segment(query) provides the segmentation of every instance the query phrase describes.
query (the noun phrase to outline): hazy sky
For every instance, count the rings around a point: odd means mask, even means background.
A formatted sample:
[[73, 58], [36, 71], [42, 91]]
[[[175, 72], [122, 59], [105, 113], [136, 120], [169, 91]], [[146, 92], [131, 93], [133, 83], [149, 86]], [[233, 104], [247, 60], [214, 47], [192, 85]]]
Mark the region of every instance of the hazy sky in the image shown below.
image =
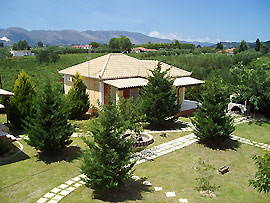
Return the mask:
[[270, 0], [169, 0], [25, 0], [0, 0], [0, 28], [19, 27], [29, 30], [55, 30], [72, 29], [80, 31], [91, 30], [120, 30], [136, 32], [140, 32], [152, 36], [164, 38], [192, 41], [206, 41], [210, 42], [223, 41], [238, 41], [243, 40], [250, 41], [254, 41], [258, 38], [263, 41], [270, 40]]

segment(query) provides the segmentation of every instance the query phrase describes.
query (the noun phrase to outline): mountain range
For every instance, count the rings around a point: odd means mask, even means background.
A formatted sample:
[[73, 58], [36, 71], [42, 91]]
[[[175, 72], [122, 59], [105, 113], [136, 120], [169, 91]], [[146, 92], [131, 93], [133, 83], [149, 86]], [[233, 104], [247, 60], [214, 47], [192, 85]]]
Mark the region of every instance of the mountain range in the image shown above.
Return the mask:
[[[36, 45], [41, 40], [44, 44], [51, 45], [60, 45], [83, 44], [88, 44], [94, 41], [95, 42], [108, 44], [110, 39], [115, 37], [119, 38], [121, 35], [125, 36], [129, 38], [133, 44], [145, 44], [149, 42], [156, 43], [171, 43], [172, 40], [153, 37], [140, 33], [136, 32], [120, 31], [93, 31], [89, 30], [87, 31], [65, 30], [53, 31], [55, 30], [34, 30], [30, 31], [17, 27], [12, 27], [5, 29], [0, 29], [0, 39], [6, 37], [11, 40], [5, 44], [11, 45], [15, 42], [17, 42], [20, 40], [25, 40], [31, 45]], [[196, 45], [200, 44], [202, 46], [210, 46], [214, 44], [206, 42], [192, 42], [180, 41], [180, 43], [192, 43]]]

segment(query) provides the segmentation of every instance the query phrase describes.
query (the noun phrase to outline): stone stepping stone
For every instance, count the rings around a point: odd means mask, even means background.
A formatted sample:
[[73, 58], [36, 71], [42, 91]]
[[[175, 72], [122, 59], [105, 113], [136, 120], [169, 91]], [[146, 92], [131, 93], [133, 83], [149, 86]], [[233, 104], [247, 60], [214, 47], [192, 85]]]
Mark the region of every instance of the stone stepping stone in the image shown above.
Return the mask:
[[56, 194], [52, 193], [47, 193], [43, 196], [46, 198], [51, 198]]
[[180, 198], [179, 201], [180, 202], [184, 203], [188, 203], [188, 201], [189, 200]]
[[78, 177], [76, 177], [71, 180], [76, 181], [82, 180], [81, 179], [81, 178], [77, 176]]
[[44, 203], [49, 199], [45, 198], [41, 198], [36, 202], [39, 203]]
[[74, 183], [74, 181], [70, 180], [64, 183], [68, 184], [66, 185], [70, 185]]
[[58, 194], [65, 196], [69, 194], [70, 192], [71, 191], [63, 190]]
[[59, 188], [64, 189], [68, 187], [68, 185], [64, 184], [60, 184], [62, 185], [58, 186]]
[[166, 195], [166, 197], [172, 197], [176, 196], [175, 192], [167, 192]]
[[57, 193], [62, 190], [60, 189], [56, 187], [57, 188], [52, 189], [51, 192], [56, 193]]
[[64, 196], [58, 195], [56, 195], [52, 200], [58, 201], [57, 202], [61, 200]]
[[77, 183], [73, 185], [73, 186], [77, 188], [78, 187], [82, 185], [83, 184]]
[[82, 181], [78, 182], [81, 184], [86, 184], [86, 182]]
[[80, 174], [82, 175], [80, 175], [78, 176], [82, 178], [86, 178], [88, 177], [84, 174]]
[[136, 181], [140, 179], [139, 176], [132, 176], [132, 179]]
[[143, 184], [144, 185], [148, 186], [152, 186], [152, 184], [148, 181], [144, 181]]
[[66, 190], [70, 192], [74, 191], [76, 188], [71, 186], [72, 187], [67, 188]]
[[162, 187], [155, 187], [155, 191], [162, 191]]

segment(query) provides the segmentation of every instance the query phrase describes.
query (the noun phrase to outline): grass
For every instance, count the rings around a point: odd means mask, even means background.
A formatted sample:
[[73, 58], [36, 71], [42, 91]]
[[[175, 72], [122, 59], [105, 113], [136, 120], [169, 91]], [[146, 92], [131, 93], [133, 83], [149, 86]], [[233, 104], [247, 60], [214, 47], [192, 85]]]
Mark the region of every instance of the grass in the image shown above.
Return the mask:
[[253, 122], [249, 123], [243, 123], [236, 126], [236, 130], [232, 133], [235, 135], [240, 136], [244, 138], [250, 139], [252, 141], [262, 142], [268, 144], [270, 144], [270, 122]]
[[6, 114], [0, 114], [0, 123], [6, 123], [7, 122], [6, 118]]
[[[124, 198], [124, 202], [153, 202], [157, 201], [164, 202], [178, 202], [178, 198], [187, 198], [191, 202], [267, 202], [269, 199], [269, 194], [260, 194], [248, 186], [248, 179], [252, 178], [256, 170], [254, 163], [250, 156], [254, 153], [261, 153], [261, 149], [246, 145], [242, 145], [237, 151], [231, 150], [224, 151], [218, 150], [212, 150], [196, 143], [177, 151], [158, 158], [151, 162], [144, 163], [135, 167], [136, 168], [135, 175], [142, 177], [147, 177], [147, 180], [151, 182], [154, 187], [163, 187], [163, 191], [156, 192], [151, 189], [150, 191], [146, 190], [141, 192], [141, 197], [137, 195], [138, 186], [133, 188], [128, 197]], [[217, 197], [212, 199], [206, 197], [202, 197], [194, 188], [196, 187], [196, 183], [195, 179], [197, 175], [194, 168], [197, 163], [197, 161], [200, 157], [205, 160], [207, 160], [217, 168], [226, 165], [230, 166], [230, 172], [224, 175], [221, 175], [214, 173], [214, 183], [220, 186], [220, 190]], [[78, 201], [83, 202], [104, 202], [98, 199], [92, 199], [92, 190], [84, 186], [82, 186], [62, 200], [64, 202], [74, 202]], [[177, 196], [172, 198], [168, 198], [165, 196], [165, 192], [171, 192], [171, 190], [175, 192]], [[115, 199], [111, 199], [111, 201], [115, 201]], [[134, 200], [135, 197], [139, 198]]]

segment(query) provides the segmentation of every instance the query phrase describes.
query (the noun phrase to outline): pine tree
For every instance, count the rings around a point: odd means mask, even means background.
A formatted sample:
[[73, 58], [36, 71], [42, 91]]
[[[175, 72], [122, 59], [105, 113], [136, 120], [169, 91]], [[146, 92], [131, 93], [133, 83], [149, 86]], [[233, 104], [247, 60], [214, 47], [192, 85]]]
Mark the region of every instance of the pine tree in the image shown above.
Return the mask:
[[163, 124], [167, 118], [177, 114], [180, 110], [180, 105], [176, 104], [177, 96], [177, 90], [173, 85], [174, 79], [167, 75], [169, 70], [161, 71], [161, 65], [159, 62], [157, 66], [154, 70], [151, 70], [152, 76], [148, 76], [148, 84], [142, 89], [140, 98], [140, 102], [139, 106], [141, 113], [146, 115], [146, 121], [150, 123], [150, 125], [155, 126], [159, 126]]
[[257, 38], [255, 46], [255, 49], [258, 53], [260, 50], [260, 40], [258, 39]]
[[198, 138], [200, 143], [212, 145], [216, 144], [221, 145], [225, 140], [230, 139], [230, 134], [234, 131], [233, 118], [226, 114], [226, 108], [229, 101], [228, 96], [222, 87], [222, 84], [216, 83], [210, 83], [207, 88], [205, 92], [202, 93], [202, 98], [200, 108], [195, 112], [195, 116], [192, 122], [195, 127], [194, 133]]
[[83, 153], [80, 166], [81, 170], [87, 177], [86, 181], [87, 185], [94, 189], [97, 194], [101, 192], [112, 190], [116, 190], [130, 179], [133, 172], [132, 168], [135, 164], [130, 162], [131, 156], [131, 149], [133, 142], [122, 135], [127, 131], [128, 126], [115, 103], [110, 99], [107, 105], [104, 105], [102, 114], [98, 118], [91, 120], [90, 127], [91, 125], [91, 131], [94, 141], [89, 140], [85, 137], [84, 142], [89, 146]]
[[216, 49], [223, 50], [223, 45], [220, 41], [218, 44], [217, 42]]
[[68, 122], [68, 117], [64, 106], [62, 97], [61, 92], [59, 88], [57, 88], [57, 84], [52, 84], [48, 80], [42, 89], [42, 91], [38, 92], [37, 96], [34, 100], [35, 109], [35, 113], [25, 122], [25, 130], [27, 135], [29, 139], [27, 143], [32, 146], [36, 149], [48, 154], [53, 154], [61, 150], [71, 143], [70, 137], [73, 132], [73, 128]]
[[87, 93], [86, 92], [86, 86], [84, 82], [84, 78], [77, 72], [75, 75], [74, 82], [66, 98], [67, 99], [68, 109], [70, 114], [70, 118], [73, 119], [78, 117], [79, 116], [80, 116], [88, 111], [90, 103], [89, 102], [89, 97]]
[[33, 84], [28, 75], [25, 71], [22, 71], [18, 76], [17, 80], [16, 80], [13, 92], [14, 92], [14, 96], [10, 98], [9, 109], [9, 119], [11, 123], [20, 128], [23, 124], [23, 120], [25, 119], [33, 113], [33, 98], [36, 93], [35, 92], [35, 88]]

